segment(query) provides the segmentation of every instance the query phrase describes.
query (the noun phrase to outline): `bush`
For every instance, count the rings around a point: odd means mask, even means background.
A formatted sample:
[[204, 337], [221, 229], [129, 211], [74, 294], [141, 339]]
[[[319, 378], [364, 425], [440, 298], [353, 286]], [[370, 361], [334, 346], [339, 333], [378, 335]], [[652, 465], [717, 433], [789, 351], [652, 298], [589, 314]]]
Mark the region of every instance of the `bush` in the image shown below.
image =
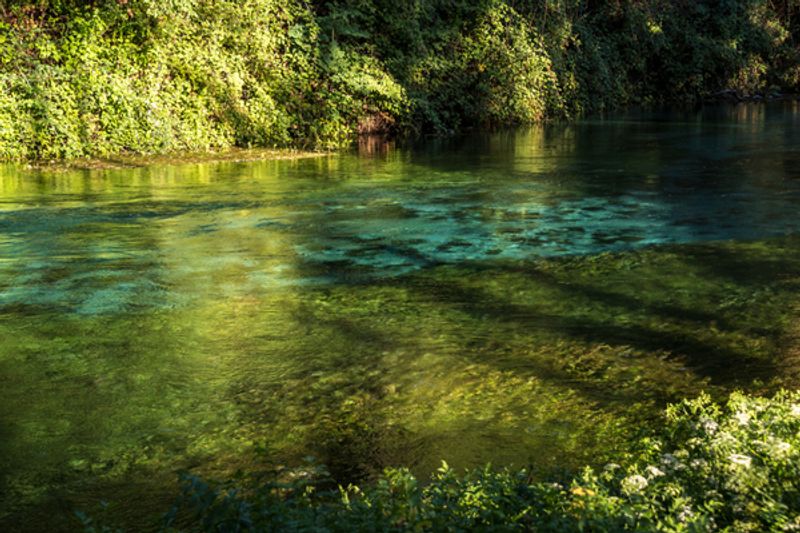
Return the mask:
[[800, 529], [800, 393], [782, 392], [770, 399], [733, 394], [723, 407], [704, 396], [668, 407], [663, 431], [640, 442], [635, 451], [599, 471], [589, 467], [566, 483], [534, 482], [526, 471], [480, 469], [460, 475], [444, 464], [424, 486], [405, 469], [389, 469], [373, 484], [364, 488], [349, 486], [332, 490], [324, 469], [313, 467], [283, 472], [276, 482], [244, 484], [236, 488], [211, 485], [196, 477], [186, 476], [181, 506], [193, 510], [198, 523], [205, 531], [355, 531], [468, 530], [623, 531], [792, 531]]
[[449, 132], [465, 128], [536, 122], [637, 103], [692, 100], [726, 89], [748, 94], [775, 90], [796, 91], [800, 82], [800, 1], [768, 2], [761, 0], [714, 0], [666, 2], [662, 0], [566, 0], [539, 2], [508, 0], [420, 0], [416, 2], [317, 0], [310, 2], [270, 0], [92, 0], [8, 0], [0, 8], [0, 159], [65, 158], [132, 152], [147, 153], [248, 146], [331, 148], [349, 143], [355, 134], [372, 131]]

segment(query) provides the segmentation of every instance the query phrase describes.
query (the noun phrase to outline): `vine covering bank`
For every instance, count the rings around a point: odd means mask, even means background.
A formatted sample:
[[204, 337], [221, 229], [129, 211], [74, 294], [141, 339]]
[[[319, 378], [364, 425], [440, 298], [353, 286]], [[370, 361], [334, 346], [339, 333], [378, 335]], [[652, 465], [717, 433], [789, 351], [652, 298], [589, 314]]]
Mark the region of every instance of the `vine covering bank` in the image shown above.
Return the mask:
[[517, 124], [560, 118], [632, 104], [695, 100], [725, 91], [746, 95], [796, 91], [800, 82], [800, 0], [408, 0], [303, 1], [299, 0], [7, 0], [0, 4], [0, 160], [100, 157], [126, 152], [149, 153], [256, 146], [333, 147], [347, 143], [356, 133], [369, 131], [448, 132], [476, 126]]

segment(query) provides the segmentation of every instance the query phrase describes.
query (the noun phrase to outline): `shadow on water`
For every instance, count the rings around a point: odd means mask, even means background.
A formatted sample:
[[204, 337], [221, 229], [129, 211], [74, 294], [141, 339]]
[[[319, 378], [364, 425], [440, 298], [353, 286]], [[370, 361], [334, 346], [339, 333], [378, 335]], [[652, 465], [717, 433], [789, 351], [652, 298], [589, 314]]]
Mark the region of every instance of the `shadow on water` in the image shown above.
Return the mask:
[[[711, 383], [727, 388], [744, 386], [756, 379], [767, 380], [776, 376], [779, 368], [774, 358], [767, 359], [762, 354], [752, 353], [751, 347], [725, 345], [712, 338], [698, 338], [694, 333], [711, 327], [715, 330], [741, 331], [757, 336], [777, 338], [783, 333], [782, 324], [755, 320], [748, 324], [730, 319], [717, 308], [690, 301], [684, 306], [644, 298], [647, 281], [637, 278], [635, 271], [622, 275], [616, 285], [646, 283], [640, 296], [604, 289], [604, 280], [595, 276], [586, 283], [581, 283], [570, 277], [557, 277], [533, 265], [493, 266], [486, 270], [478, 269], [479, 275], [491, 276], [490, 272], [500, 270], [550, 288], [564, 301], [587, 302], [596, 312], [575, 315], [571, 313], [555, 314], [544, 311], [536, 300], [524, 305], [497, 298], [496, 294], [481, 287], [438, 278], [434, 282], [420, 287], [421, 293], [432, 301], [453, 306], [475, 317], [489, 317], [498, 323], [511, 323], [533, 331], [557, 332], [562, 336], [591, 343], [603, 343], [632, 348], [651, 353], [668, 353], [679, 358], [696, 373]], [[717, 283], [711, 297], [720, 300], [725, 297], [728, 281], [736, 286], [771, 291], [777, 283], [781, 289], [795, 294], [800, 284], [797, 254], [779, 256], [754, 253], [750, 250], [713, 246], [688, 246], [680, 250], [685, 268], [699, 272], [702, 277], [695, 284]], [[658, 325], [676, 325], [666, 330], [637, 324], [619, 324], [618, 316], [632, 313], [658, 318]], [[652, 281], [667, 278], [671, 273], [654, 271]]]
[[299, 459], [310, 456], [326, 467], [335, 481], [341, 484], [362, 482], [379, 474], [384, 467], [396, 464], [400, 446], [404, 446], [406, 458], [415, 446], [407, 441], [407, 433], [402, 426], [389, 420], [386, 412], [387, 400], [393, 391], [388, 379], [390, 370], [380, 355], [404, 342], [388, 331], [333, 313], [322, 313], [308, 304], [301, 303], [289, 311], [289, 315], [303, 335], [284, 356], [297, 362], [295, 369], [280, 382], [267, 387], [262, 385], [255, 389], [249, 377], [233, 381], [230, 391], [231, 397], [245, 406], [241, 416], [261, 427], [285, 427], [293, 436], [291, 450], [273, 448], [267, 443], [268, 452], [260, 458], [267, 465], [286, 463], [300, 465]]
[[[475, 450], [475, 434], [508, 432], [524, 445], [513, 451], [517, 462], [525, 458], [524, 447], [548, 446], [552, 433], [526, 437], [526, 427], [556, 427], [525, 409], [557, 410], [563, 394], [572, 395], [596, 417], [611, 417], [630, 426], [627, 435], [656, 414], [664, 403], [704, 391], [721, 394], [734, 388], [755, 389], [754, 380], [768, 383], [785, 372], [779, 341], [793, 312], [787, 304], [796, 299], [799, 261], [794, 238], [761, 245], [716, 244], [660, 248], [595, 257], [554, 259], [529, 263], [507, 262], [438, 266], [389, 280], [348, 284], [328, 289], [316, 289], [290, 313], [307, 338], [287, 355], [303, 365], [269, 393], [255, 393], [257, 406], [275, 402], [275, 409], [259, 412], [264, 425], [299, 430], [294, 452], [275, 450], [288, 461], [299, 448], [331, 465], [336, 479], [345, 482], [368, 478], [387, 465], [406, 464], [425, 472], [430, 466], [431, 449], [444, 439], [452, 459], [457, 441], [463, 450]], [[580, 426], [584, 438], [609, 439], [587, 453], [599, 455], [623, 441], [626, 433]], [[772, 268], [739, 283], [734, 274], [764, 267], [763, 251], [770, 250]], [[728, 257], [737, 264], [708, 268], [708, 257]], [[408, 404], [437, 426], [413, 421]], [[478, 403], [469, 404], [470, 395], [487, 386]], [[324, 355], [310, 361], [307, 354], [324, 345]], [[306, 405], [294, 415], [279, 405]], [[346, 276], [329, 263], [327, 274]], [[559, 448], [550, 441], [550, 452]]]

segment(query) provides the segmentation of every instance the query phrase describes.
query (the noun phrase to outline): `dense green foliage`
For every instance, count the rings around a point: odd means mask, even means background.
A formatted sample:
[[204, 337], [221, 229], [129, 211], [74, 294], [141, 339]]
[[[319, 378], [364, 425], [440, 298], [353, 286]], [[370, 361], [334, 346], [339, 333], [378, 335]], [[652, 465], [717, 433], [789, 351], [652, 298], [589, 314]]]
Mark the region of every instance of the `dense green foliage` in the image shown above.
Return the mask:
[[281, 482], [257, 483], [235, 489], [215, 488], [197, 478], [187, 476], [184, 504], [195, 510], [204, 531], [327, 531], [470, 530], [617, 531], [628, 530], [655, 531], [794, 531], [800, 528], [800, 393], [781, 392], [771, 399], [734, 394], [723, 407], [704, 396], [674, 405], [666, 410], [664, 429], [658, 436], [644, 439], [636, 451], [598, 472], [590, 468], [565, 483], [533, 482], [526, 471], [494, 471], [488, 468], [460, 475], [445, 465], [423, 486], [406, 469], [388, 469], [376, 484], [362, 490], [353, 486], [336, 490], [325, 489], [320, 469], [286, 472]]
[[216, 0], [7, 0], [0, 4], [0, 159], [57, 158], [109, 155], [124, 152], [149, 153], [242, 146], [287, 146], [330, 147], [344, 144], [357, 132], [383, 130], [446, 132], [471, 126], [524, 123], [634, 103], [696, 99], [727, 88], [747, 93], [797, 89], [800, 78], [798, 51], [800, 4], [797, 0], [479, 0], [350, 1]]

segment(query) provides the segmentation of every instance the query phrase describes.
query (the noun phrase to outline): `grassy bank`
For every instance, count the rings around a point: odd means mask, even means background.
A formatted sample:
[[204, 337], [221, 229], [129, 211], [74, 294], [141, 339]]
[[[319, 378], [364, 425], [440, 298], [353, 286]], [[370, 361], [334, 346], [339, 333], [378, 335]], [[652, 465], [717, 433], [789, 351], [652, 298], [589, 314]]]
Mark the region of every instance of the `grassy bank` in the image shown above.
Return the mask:
[[794, 0], [772, 1], [549, 0], [545, 2], [501, 0], [388, 2], [384, 0], [284, 2], [273, 0], [178, 0], [167, 3], [150, 0], [9, 0], [0, 8], [0, 160], [106, 157], [122, 153], [161, 153], [241, 147], [331, 148], [348, 143], [357, 132], [448, 132], [476, 126], [524, 123], [559, 118], [636, 103], [697, 100], [727, 89], [747, 94], [797, 91], [800, 74], [797, 45], [800, 4]]

